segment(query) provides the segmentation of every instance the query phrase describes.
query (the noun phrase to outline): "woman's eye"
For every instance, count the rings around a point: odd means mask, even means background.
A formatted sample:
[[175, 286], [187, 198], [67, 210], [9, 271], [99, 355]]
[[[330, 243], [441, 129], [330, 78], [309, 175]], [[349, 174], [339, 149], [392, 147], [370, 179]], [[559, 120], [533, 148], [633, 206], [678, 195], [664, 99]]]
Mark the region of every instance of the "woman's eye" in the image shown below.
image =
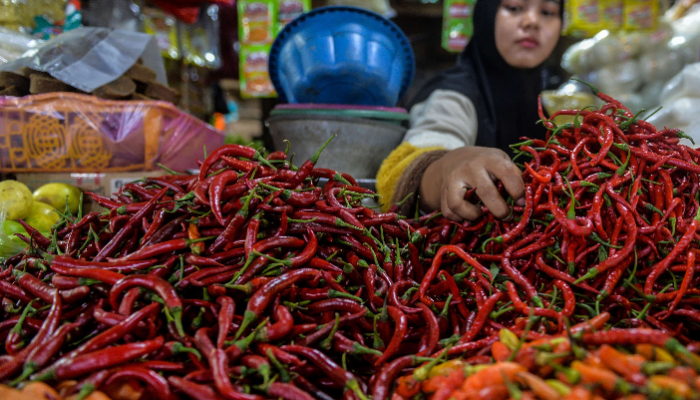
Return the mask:
[[555, 7], [547, 7], [542, 10], [542, 15], [547, 16], [558, 16], [559, 14], [559, 9]]
[[500, 3], [502, 4], [500, 5], [508, 11], [513, 13], [517, 13], [522, 11], [525, 9], [525, 5], [523, 1], [521, 0], [507, 0]]

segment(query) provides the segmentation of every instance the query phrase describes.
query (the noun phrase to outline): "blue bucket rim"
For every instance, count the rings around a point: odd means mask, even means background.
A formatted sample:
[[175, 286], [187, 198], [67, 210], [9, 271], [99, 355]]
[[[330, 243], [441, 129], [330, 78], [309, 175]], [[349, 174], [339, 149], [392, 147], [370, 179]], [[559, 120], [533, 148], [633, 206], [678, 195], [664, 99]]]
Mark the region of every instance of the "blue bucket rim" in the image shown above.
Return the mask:
[[278, 34], [271, 47], [268, 62], [268, 71], [271, 80], [281, 101], [287, 103], [288, 99], [282, 90], [281, 82], [279, 78], [279, 64], [278, 60], [282, 47], [290, 36], [296, 32], [303, 23], [319, 14], [324, 14], [330, 12], [349, 12], [361, 14], [388, 23], [389, 29], [396, 34], [400, 45], [404, 50], [404, 61], [407, 66], [406, 73], [402, 79], [402, 82], [398, 97], [399, 101], [404, 97], [410, 86], [413, 80], [415, 72], [415, 57], [410, 42], [403, 31], [392, 21], [378, 14], [362, 8], [350, 6], [327, 6], [312, 10], [299, 16], [285, 26]]

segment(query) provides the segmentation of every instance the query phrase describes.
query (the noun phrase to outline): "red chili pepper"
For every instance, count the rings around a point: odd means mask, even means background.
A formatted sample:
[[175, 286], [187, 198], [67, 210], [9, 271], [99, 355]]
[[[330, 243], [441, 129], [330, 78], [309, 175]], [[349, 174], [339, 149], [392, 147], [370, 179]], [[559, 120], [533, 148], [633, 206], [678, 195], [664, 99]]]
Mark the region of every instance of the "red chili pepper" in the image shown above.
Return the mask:
[[452, 245], [448, 245], [440, 248], [437, 253], [432, 262], [430, 269], [429, 269], [421, 282], [418, 293], [416, 294], [416, 298], [420, 299], [424, 298], [431, 283], [436, 277], [443, 258], [446, 253], [453, 253], [455, 254], [475, 269], [487, 275], [489, 279], [493, 279], [490, 271], [485, 268], [477, 261], [460, 248]]
[[215, 348], [207, 336], [208, 328], [203, 328], [198, 330], [195, 336], [195, 342], [202, 353], [208, 361], [210, 367], [213, 375], [216, 388], [225, 398], [233, 400], [262, 400], [261, 396], [251, 395], [237, 391], [233, 386], [227, 372], [229, 360], [225, 351], [219, 348]]
[[[350, 322], [357, 321], [359, 325], [363, 318], [366, 314], [367, 310], [363, 308], [358, 312], [341, 317], [336, 321], [332, 321], [320, 326], [315, 327], [316, 331], [307, 335], [307, 336], [295, 343], [301, 346], [310, 346], [324, 338], [328, 337], [336, 325], [339, 328]], [[371, 324], [365, 324], [364, 329], [371, 329]]]
[[204, 181], [209, 170], [225, 156], [234, 157], [241, 157], [256, 161], [274, 169], [274, 168], [259, 152], [252, 148], [239, 145], [230, 144], [218, 148], [207, 157], [200, 167], [199, 180]]
[[311, 173], [317, 163], [320, 156], [322, 152], [325, 148], [336, 136], [334, 135], [329, 138], [313, 156], [303, 163], [299, 169], [294, 177], [289, 180], [289, 182], [293, 187], [297, 186], [303, 182]]
[[74, 259], [64, 256], [55, 256], [51, 262], [51, 265], [58, 265], [64, 267], [77, 269], [82, 268], [102, 269], [111, 271], [124, 272], [138, 270], [143, 270], [152, 267], [158, 263], [158, 259], [151, 259], [138, 261], [122, 260], [116, 260], [109, 262], [98, 262], [86, 261], [78, 259]]
[[651, 294], [654, 284], [660, 275], [667, 270], [672, 262], [681, 254], [682, 254], [694, 239], [695, 233], [700, 223], [700, 209], [697, 215], [690, 224], [688, 230], [678, 242], [671, 252], [660, 262], [655, 265], [651, 274], [647, 277], [644, 288], [644, 293], [647, 295]]
[[315, 398], [309, 394], [302, 390], [291, 384], [285, 383], [273, 382], [268, 386], [267, 390], [267, 394], [273, 397], [277, 398], [281, 398], [285, 400], [315, 400]]
[[125, 239], [131, 235], [143, 218], [152, 213], [156, 206], [158, 201], [164, 196], [168, 189], [162, 189], [140, 210], [130, 219], [124, 227], [115, 234], [112, 238], [100, 251], [94, 258], [94, 261], [100, 262], [115, 253], [120, 246], [123, 245]]
[[[53, 271], [62, 275], [86, 278], [93, 279], [112, 285], [116, 284], [120, 280], [125, 277], [125, 275], [115, 272], [98, 268], [88, 268], [84, 267], [74, 268], [64, 266], [54, 262], [50, 267]], [[2, 288], [2, 281], [0, 281], [0, 291]]]
[[584, 224], [580, 226], [575, 219], [568, 219], [566, 214], [562, 211], [554, 201], [552, 197], [553, 193], [552, 187], [550, 185], [549, 192], [549, 205], [550, 211], [557, 221], [563, 227], [569, 231], [572, 235], [585, 237], [590, 235], [593, 231], [593, 224], [591, 220], [587, 218], [583, 218]]
[[173, 288], [168, 282], [155, 276], [143, 275], [129, 275], [120, 280], [111, 288], [109, 301], [112, 309], [118, 309], [118, 300], [122, 292], [134, 287], [142, 287], [147, 288], [157, 293], [164, 302], [167, 310], [173, 320], [177, 334], [184, 336], [182, 324], [182, 302]]
[[687, 265], [685, 275], [682, 282], [679, 290], [676, 296], [664, 317], [660, 318], [660, 320], [664, 320], [671, 315], [687, 292], [691, 283], [693, 279], [695, 268], [695, 252], [689, 251], [687, 254]]
[[479, 309], [471, 326], [465, 335], [460, 339], [459, 343], [464, 344], [473, 341], [479, 334], [483, 328], [488, 317], [495, 306], [503, 294], [502, 292], [498, 292], [490, 296]]
[[222, 213], [221, 206], [221, 199], [224, 189], [228, 183], [239, 179], [239, 175], [234, 171], [226, 171], [217, 175], [213, 178], [209, 187], [209, 199], [212, 209], [213, 214], [221, 225], [225, 227], [225, 220]]
[[238, 235], [241, 228], [248, 217], [249, 211], [251, 207], [253, 196], [256, 192], [251, 192], [247, 197], [243, 205], [227, 225], [223, 223], [221, 224], [226, 226], [224, 231], [208, 249], [208, 254], [214, 254], [221, 251], [225, 245], [233, 241]]
[[398, 350], [398, 348], [402, 341], [406, 333], [407, 327], [407, 320], [405, 314], [399, 309], [388, 305], [387, 310], [389, 315], [394, 322], [394, 332], [391, 340], [381, 357], [375, 361], [375, 365], [380, 365], [393, 356]]
[[367, 400], [362, 383], [350, 372], [345, 370], [336, 364], [328, 357], [318, 350], [302, 346], [292, 345], [288, 346], [283, 346], [282, 349], [291, 353], [300, 355], [306, 358], [310, 361], [336, 383], [350, 390], [361, 400]]
[[58, 365], [49, 376], [41, 375], [35, 379], [39, 380], [54, 379], [63, 380], [78, 377], [96, 369], [108, 368], [122, 363], [134, 360], [142, 356], [155, 352], [163, 345], [164, 341], [161, 336], [153, 340], [143, 342], [139, 342], [116, 346], [96, 351], [75, 357], [68, 363]]
[[416, 357], [412, 356], [404, 356], [397, 359], [390, 363], [385, 365], [380, 371], [374, 384], [372, 394], [372, 400], [388, 400], [390, 396], [391, 387], [403, 369], [415, 366], [418, 364]]
[[51, 245], [51, 241], [42, 234], [36, 229], [32, 227], [25, 222], [20, 218], [16, 220], [22, 225], [29, 235], [32, 240], [42, 248], [47, 248]]
[[300, 280], [313, 278], [319, 275], [318, 271], [306, 268], [303, 268], [287, 272], [272, 280], [261, 287], [251, 298], [248, 302], [247, 306], [241, 326], [235, 337], [237, 340], [250, 323], [254, 322], [269, 304], [276, 295], [295, 283]]
[[231, 168], [238, 171], [250, 172], [256, 169], [256, 176], [261, 177], [265, 177], [273, 175], [276, 175], [276, 178], [289, 179], [295, 175], [294, 171], [286, 170], [282, 170], [276, 171], [269, 167], [262, 166], [256, 162], [239, 160], [239, 159], [226, 156], [222, 156], [221, 159]]
[[180, 378], [176, 376], [169, 376], [167, 379], [170, 384], [177, 389], [192, 398], [200, 400], [220, 400], [221, 396], [212, 388], [208, 386], [195, 383], [191, 381]]
[[257, 241], [258, 232], [260, 225], [260, 220], [262, 216], [261, 211], [251, 218], [248, 224], [248, 227], [246, 233], [245, 244], [244, 246], [246, 258], [250, 257], [252, 252], [252, 248]]
[[566, 316], [570, 318], [573, 314], [576, 306], [576, 301], [574, 293], [570, 287], [562, 280], [554, 280], [554, 285], [562, 291], [565, 303], [565, 305], [561, 312], [561, 314]]
[[530, 307], [525, 304], [520, 298], [517, 293], [515, 286], [512, 282], [505, 282], [508, 289], [509, 296], [512, 302], [514, 307], [524, 315], [528, 315], [532, 313], [537, 316], [541, 316], [557, 320], [559, 327], [563, 326], [562, 325], [562, 315], [553, 310], [539, 307]]
[[33, 295], [48, 303], [53, 303], [54, 299], [54, 295], [57, 291], [62, 299], [68, 303], [73, 303], [87, 296], [90, 292], [90, 288], [86, 286], [82, 286], [77, 288], [65, 290], [59, 290], [48, 285], [32, 275], [28, 273], [22, 273], [19, 271], [14, 271], [17, 276], [18, 274], [17, 283]]
[[21, 301], [22, 303], [27, 304], [33, 300], [26, 291], [21, 288], [3, 280], [0, 280], [0, 293], [10, 298]]
[[426, 324], [428, 339], [426, 348], [420, 351], [415, 355], [418, 357], [430, 356], [436, 349], [438, 344], [440, 331], [439, 328], [439, 323], [437, 318], [429, 307], [422, 303], [418, 303], [417, 305], [421, 310], [421, 315]]
[[294, 322], [292, 315], [286, 307], [280, 305], [275, 308], [275, 316], [277, 321], [272, 325], [263, 327], [258, 333], [257, 339], [263, 342], [275, 342], [284, 338], [291, 332]]
[[217, 348], [223, 348], [224, 343], [232, 324], [235, 312], [235, 302], [231, 297], [225, 296], [219, 296], [216, 301], [221, 307], [218, 316], [218, 330], [217, 343], [216, 341]]
[[27, 358], [24, 364], [24, 368], [22, 374], [13, 383], [19, 383], [25, 380], [40, 368], [44, 367], [60, 350], [64, 343], [69, 333], [79, 325], [76, 323], [62, 325], [45, 343], [43, 346], [38, 346], [28, 353]]
[[279, 361], [284, 364], [296, 366], [302, 366], [306, 364], [306, 362], [301, 360], [297, 357], [280, 349], [279, 347], [272, 345], [268, 343], [256, 343], [255, 346], [256, 352], [260, 355], [265, 356], [269, 356], [270, 353]]
[[176, 400], [179, 398], [170, 389], [168, 381], [156, 372], [141, 366], [135, 365], [127, 365], [111, 371], [109, 376], [105, 382], [105, 386], [109, 386], [124, 379], [141, 381], [150, 389], [149, 392], [154, 394], [159, 400]]

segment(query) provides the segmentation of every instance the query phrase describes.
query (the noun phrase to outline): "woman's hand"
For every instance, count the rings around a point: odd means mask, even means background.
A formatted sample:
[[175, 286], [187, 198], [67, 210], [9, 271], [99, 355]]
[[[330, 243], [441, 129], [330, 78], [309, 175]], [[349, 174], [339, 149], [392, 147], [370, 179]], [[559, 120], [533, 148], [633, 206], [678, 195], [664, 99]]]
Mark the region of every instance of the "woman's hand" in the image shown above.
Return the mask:
[[523, 199], [525, 190], [522, 173], [504, 152], [499, 149], [480, 147], [463, 147], [451, 151], [441, 158], [430, 165], [423, 175], [420, 187], [420, 195], [421, 207], [425, 210], [441, 210], [445, 217], [452, 220], [473, 220], [481, 216], [482, 212], [480, 208], [464, 199], [467, 190], [475, 188], [478, 196], [491, 213], [498, 218], [506, 218], [510, 212], [510, 208], [498, 192], [494, 181], [500, 180], [513, 199]]

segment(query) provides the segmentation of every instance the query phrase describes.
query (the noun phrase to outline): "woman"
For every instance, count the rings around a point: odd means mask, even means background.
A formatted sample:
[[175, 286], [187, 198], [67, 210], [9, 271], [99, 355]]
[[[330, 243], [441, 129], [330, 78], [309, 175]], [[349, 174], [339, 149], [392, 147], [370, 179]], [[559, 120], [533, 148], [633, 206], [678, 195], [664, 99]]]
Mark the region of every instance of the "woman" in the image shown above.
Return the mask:
[[[444, 216], [456, 221], [477, 219], [481, 214], [480, 208], [464, 200], [465, 192], [473, 187], [485, 206], [499, 219], [509, 216], [509, 207], [497, 190], [494, 180], [500, 180], [513, 198], [522, 201], [524, 186], [520, 171], [510, 159], [509, 145], [518, 142], [520, 137], [544, 138], [545, 128], [538, 123], [537, 100], [542, 87], [541, 66], [554, 50], [560, 36], [563, 8], [562, 0], [478, 0], [474, 10], [474, 35], [459, 59], [458, 65], [429, 81], [412, 101], [411, 126], [403, 142], [383, 163], [377, 178], [378, 192], [394, 205], [413, 193], [418, 193], [421, 209], [425, 211], [441, 210]], [[403, 204], [400, 211], [405, 214], [412, 210], [412, 197]]]

